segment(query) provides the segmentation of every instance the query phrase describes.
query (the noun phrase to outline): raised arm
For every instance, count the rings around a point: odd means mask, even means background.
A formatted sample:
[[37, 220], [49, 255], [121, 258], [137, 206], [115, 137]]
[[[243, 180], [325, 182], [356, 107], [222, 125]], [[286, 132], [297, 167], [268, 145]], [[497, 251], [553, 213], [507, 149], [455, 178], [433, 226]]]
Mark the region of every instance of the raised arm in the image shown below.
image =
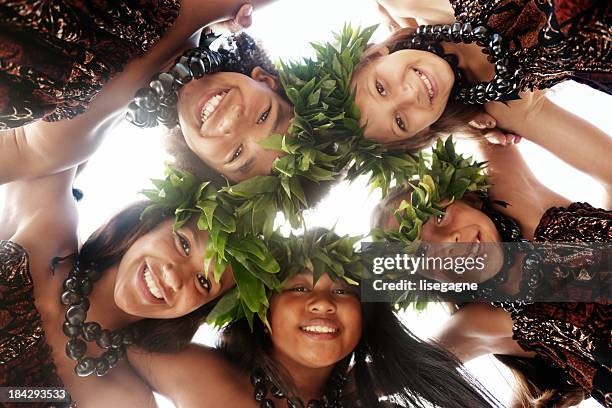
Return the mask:
[[159, 353], [148, 353], [137, 350], [130, 350], [128, 354], [129, 362], [145, 381], [157, 392], [167, 397], [179, 408], [215, 408], [220, 406], [231, 407], [247, 407], [253, 404], [248, 374], [242, 373], [226, 361], [216, 350], [198, 345], [190, 345], [187, 349], [174, 353], [163, 354]]
[[501, 103], [490, 103], [485, 106], [486, 111], [495, 118], [498, 127], [505, 129], [528, 139], [544, 148], [575, 168], [589, 175], [599, 182], [607, 190], [609, 197], [612, 193], [612, 137], [585, 120], [558, 106], [545, 97], [528, 93], [525, 100], [511, 102], [506, 105]]
[[531, 355], [523, 350], [512, 339], [512, 331], [513, 323], [511, 318], [505, 311], [493, 307], [487, 304], [476, 303], [464, 306], [451, 316], [434, 338], [444, 347], [453, 353], [463, 363], [485, 354], [501, 354], [529, 356]]

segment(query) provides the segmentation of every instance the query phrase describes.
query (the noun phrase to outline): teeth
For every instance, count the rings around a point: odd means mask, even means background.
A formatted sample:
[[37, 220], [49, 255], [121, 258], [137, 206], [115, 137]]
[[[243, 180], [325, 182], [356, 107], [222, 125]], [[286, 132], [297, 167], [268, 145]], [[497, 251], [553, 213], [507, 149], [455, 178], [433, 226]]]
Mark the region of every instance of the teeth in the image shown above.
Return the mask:
[[144, 276], [146, 285], [150, 292], [155, 298], [159, 299], [163, 299], [162, 293], [156, 284], [151, 275], [151, 273], [147, 266], [145, 269]]
[[428, 94], [430, 101], [430, 103], [433, 97], [433, 87], [430, 81], [427, 77], [427, 76], [417, 69], [414, 69], [414, 70], [425, 85], [427, 89]]
[[322, 333], [334, 333], [338, 331], [338, 329], [324, 326], [304, 326], [306, 327], [302, 327], [302, 330], [307, 332]]
[[202, 123], [206, 121], [210, 115], [214, 112], [228, 92], [224, 91], [214, 96], [207, 101], [202, 109], [201, 113], [201, 117]]

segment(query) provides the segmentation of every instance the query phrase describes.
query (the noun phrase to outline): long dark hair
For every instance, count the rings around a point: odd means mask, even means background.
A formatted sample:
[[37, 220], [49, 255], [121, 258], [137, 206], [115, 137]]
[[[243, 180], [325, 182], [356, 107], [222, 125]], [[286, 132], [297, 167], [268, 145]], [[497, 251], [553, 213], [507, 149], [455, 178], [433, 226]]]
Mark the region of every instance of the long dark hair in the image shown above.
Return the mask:
[[[352, 355], [337, 364], [335, 369], [343, 371], [350, 366], [349, 379], [343, 399], [347, 407], [375, 407], [394, 406], [394, 402], [416, 407], [437, 406], [446, 408], [489, 407], [497, 402], [468, 374], [456, 357], [436, 344], [421, 340], [402, 324], [388, 303], [362, 303], [362, 336]], [[219, 343], [220, 350], [231, 363], [247, 373], [257, 367], [262, 368], [277, 386], [285, 390], [293, 390], [291, 376], [270, 357], [271, 341], [261, 322], [254, 322], [253, 333], [245, 321], [239, 321], [228, 326], [222, 331]], [[391, 398], [386, 401], [379, 401], [382, 396]]]
[[[108, 222], [93, 233], [83, 245], [78, 256], [79, 263], [84, 266], [93, 265], [98, 271], [102, 271], [119, 262], [131, 245], [138, 239], [151, 231], [161, 223], [171, 217], [160, 212], [148, 214], [142, 221], [140, 217], [145, 207], [151, 203], [147, 201], [140, 201], [130, 205], [111, 218]], [[125, 327], [135, 333], [135, 344], [147, 351], [154, 352], [171, 352], [179, 350], [189, 344], [194, 334], [216, 302], [213, 301], [182, 317], [169, 319], [144, 319]]]

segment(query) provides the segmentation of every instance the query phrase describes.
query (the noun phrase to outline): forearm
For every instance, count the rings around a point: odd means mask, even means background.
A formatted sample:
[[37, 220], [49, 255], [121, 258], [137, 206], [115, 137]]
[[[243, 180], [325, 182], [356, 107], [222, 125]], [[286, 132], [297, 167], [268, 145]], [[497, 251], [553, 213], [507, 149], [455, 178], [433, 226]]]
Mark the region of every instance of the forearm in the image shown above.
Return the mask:
[[609, 191], [612, 186], [612, 138], [604, 132], [585, 120], [558, 106], [545, 97], [536, 115], [532, 115], [526, 119], [515, 124], [517, 133], [546, 149], [573, 167], [593, 177]]

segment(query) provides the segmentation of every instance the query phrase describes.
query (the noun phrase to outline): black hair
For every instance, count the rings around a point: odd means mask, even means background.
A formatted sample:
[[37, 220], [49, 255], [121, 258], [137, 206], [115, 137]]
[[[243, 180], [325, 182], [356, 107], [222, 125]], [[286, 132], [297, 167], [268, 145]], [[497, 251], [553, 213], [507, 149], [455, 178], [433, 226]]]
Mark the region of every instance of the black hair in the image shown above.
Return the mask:
[[[108, 222], [93, 233], [84, 244], [78, 256], [79, 263], [85, 267], [92, 266], [99, 271], [103, 271], [119, 262], [127, 251], [135, 241], [155, 228], [161, 223], [175, 216], [156, 212], [150, 213], [141, 220], [142, 211], [151, 203], [145, 200], [132, 204], [115, 215]], [[171, 352], [179, 350], [187, 345], [212, 308], [217, 304], [215, 300], [182, 317], [167, 319], [143, 319], [124, 328], [133, 332], [136, 345], [149, 352]]]

